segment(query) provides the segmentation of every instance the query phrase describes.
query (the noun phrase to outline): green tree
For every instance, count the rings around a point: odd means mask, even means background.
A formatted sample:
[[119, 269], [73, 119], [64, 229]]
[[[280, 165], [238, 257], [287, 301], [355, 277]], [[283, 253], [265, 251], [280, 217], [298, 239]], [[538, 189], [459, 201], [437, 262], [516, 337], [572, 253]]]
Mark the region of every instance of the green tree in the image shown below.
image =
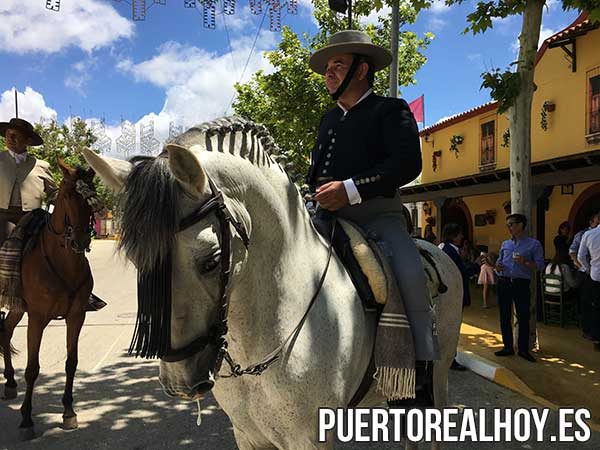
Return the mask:
[[[262, 71], [256, 72], [248, 83], [236, 85], [237, 99], [233, 106], [236, 113], [246, 118], [265, 125], [282, 151], [288, 172], [295, 181], [301, 181], [308, 170], [310, 150], [315, 141], [321, 115], [334, 104], [326, 90], [321, 76], [311, 71], [307, 65], [311, 53], [325, 45], [330, 35], [347, 27], [346, 18], [330, 10], [326, 0], [313, 0], [315, 8], [314, 15], [320, 31], [315, 35], [298, 35], [288, 28], [283, 28], [281, 41], [277, 49], [264, 54], [274, 68], [273, 73], [267, 74]], [[434, 37], [430, 32], [421, 38], [412, 32], [405, 31], [400, 34], [398, 85], [405, 86], [415, 83], [414, 74], [427, 61], [422, 52]], [[378, 25], [360, 26], [359, 19], [384, 6], [381, 1], [355, 0], [353, 7], [355, 20], [354, 28], [366, 31], [376, 44], [389, 47], [391, 28], [390, 17], [381, 18]], [[404, 2], [400, 12], [400, 26], [413, 23], [417, 16], [416, 9]], [[375, 92], [384, 93], [388, 90], [389, 69], [377, 73], [375, 84]]]
[[[47, 161], [50, 165], [50, 171], [58, 186], [62, 178], [62, 174], [57, 162], [58, 157], [62, 158], [67, 164], [73, 167], [79, 166], [88, 167], [82, 153], [82, 148], [90, 148], [97, 139], [83, 120], [75, 117], [69, 127], [65, 124], [60, 125], [55, 120], [45, 123], [38, 123], [34, 125], [34, 129], [42, 138], [44, 142], [41, 146], [28, 148], [29, 153], [39, 159]], [[102, 199], [109, 210], [113, 209], [115, 204], [115, 197], [96, 177], [95, 182], [97, 193]], [[5, 148], [5, 141], [0, 136], [0, 148]]]

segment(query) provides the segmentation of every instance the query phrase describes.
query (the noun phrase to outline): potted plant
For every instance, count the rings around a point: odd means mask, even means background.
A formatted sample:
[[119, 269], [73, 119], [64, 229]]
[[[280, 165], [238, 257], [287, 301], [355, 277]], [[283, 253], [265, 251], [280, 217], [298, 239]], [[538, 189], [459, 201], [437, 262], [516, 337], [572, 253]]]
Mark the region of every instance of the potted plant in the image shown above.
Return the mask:
[[547, 117], [547, 113], [555, 111], [555, 105], [552, 101], [548, 100], [547, 100], [543, 103], [540, 114], [541, 115], [540, 124], [541, 128], [545, 131], [547, 131], [548, 125]]
[[463, 136], [459, 135], [453, 135], [450, 140], [450, 151], [454, 153], [457, 159], [459, 156], [459, 152], [458, 145], [461, 145], [464, 141], [464, 140]]
[[438, 166], [437, 163], [437, 158], [441, 158], [442, 152], [442, 150], [437, 150], [433, 152], [432, 157], [432, 165], [434, 173], [436, 171]]
[[501, 145], [502, 147], [509, 148], [510, 144], [510, 130], [508, 127], [504, 132], [502, 136], [503, 142]]

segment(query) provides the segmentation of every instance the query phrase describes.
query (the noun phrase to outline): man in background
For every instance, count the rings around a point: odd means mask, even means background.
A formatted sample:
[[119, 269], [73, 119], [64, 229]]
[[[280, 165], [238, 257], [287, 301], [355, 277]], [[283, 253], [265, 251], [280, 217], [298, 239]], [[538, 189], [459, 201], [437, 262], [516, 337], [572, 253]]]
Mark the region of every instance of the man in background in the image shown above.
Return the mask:
[[498, 275], [498, 303], [504, 348], [494, 353], [501, 357], [514, 355], [513, 331], [512, 326], [512, 311], [514, 303], [518, 322], [518, 355], [528, 361], [535, 362], [535, 358], [529, 353], [530, 310], [531, 300], [530, 285], [533, 274], [538, 270], [544, 270], [545, 266], [542, 247], [539, 241], [528, 236], [526, 232], [527, 220], [523, 214], [510, 214], [505, 221], [512, 238], [504, 241], [501, 246], [496, 266], [496, 271]]

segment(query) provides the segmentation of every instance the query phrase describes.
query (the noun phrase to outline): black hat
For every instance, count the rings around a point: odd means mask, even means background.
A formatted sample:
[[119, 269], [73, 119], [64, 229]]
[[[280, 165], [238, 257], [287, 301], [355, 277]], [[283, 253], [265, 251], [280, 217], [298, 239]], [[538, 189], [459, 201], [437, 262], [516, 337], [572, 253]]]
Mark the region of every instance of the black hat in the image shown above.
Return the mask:
[[5, 137], [7, 129], [15, 129], [20, 131], [26, 135], [29, 139], [28, 146], [38, 146], [43, 144], [43, 140], [34, 130], [32, 124], [25, 120], [18, 118], [14, 118], [7, 122], [0, 122], [0, 136]]

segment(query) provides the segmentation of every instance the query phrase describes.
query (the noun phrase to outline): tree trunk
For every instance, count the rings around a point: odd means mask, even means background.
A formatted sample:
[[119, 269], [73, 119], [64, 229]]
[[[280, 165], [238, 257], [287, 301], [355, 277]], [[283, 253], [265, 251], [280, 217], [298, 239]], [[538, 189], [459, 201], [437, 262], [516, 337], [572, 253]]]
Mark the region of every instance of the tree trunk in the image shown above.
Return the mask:
[[389, 96], [393, 98], [398, 98], [398, 58], [399, 36], [399, 0], [394, 0], [392, 5], [391, 20], [391, 44], [392, 62], [390, 67], [389, 90]]
[[[531, 169], [531, 108], [534, 90], [534, 72], [544, 4], [546, 0], [527, 0], [523, 16], [522, 30], [519, 38], [520, 46], [518, 64], [518, 72], [520, 76], [520, 90], [513, 106], [509, 109], [510, 132], [511, 137], [510, 162], [511, 212], [524, 214], [528, 220], [530, 232], [533, 232], [532, 208], [533, 204], [532, 196]], [[530, 309], [530, 348], [535, 348], [537, 343], [536, 325], [537, 321], [535, 296], [533, 296]], [[533, 276], [531, 280], [535, 283], [537, 277]]]
[[531, 159], [531, 108], [534, 90], [534, 73], [538, 42], [540, 33], [543, 9], [545, 0], [528, 0], [523, 15], [523, 21], [521, 33], [519, 37], [520, 47], [518, 63], [518, 72], [520, 76], [520, 90], [514, 104], [508, 112], [510, 123], [511, 146], [510, 153], [510, 181], [512, 213], [520, 213], [526, 215], [529, 221], [531, 219], [532, 205], [532, 192], [530, 163]]

